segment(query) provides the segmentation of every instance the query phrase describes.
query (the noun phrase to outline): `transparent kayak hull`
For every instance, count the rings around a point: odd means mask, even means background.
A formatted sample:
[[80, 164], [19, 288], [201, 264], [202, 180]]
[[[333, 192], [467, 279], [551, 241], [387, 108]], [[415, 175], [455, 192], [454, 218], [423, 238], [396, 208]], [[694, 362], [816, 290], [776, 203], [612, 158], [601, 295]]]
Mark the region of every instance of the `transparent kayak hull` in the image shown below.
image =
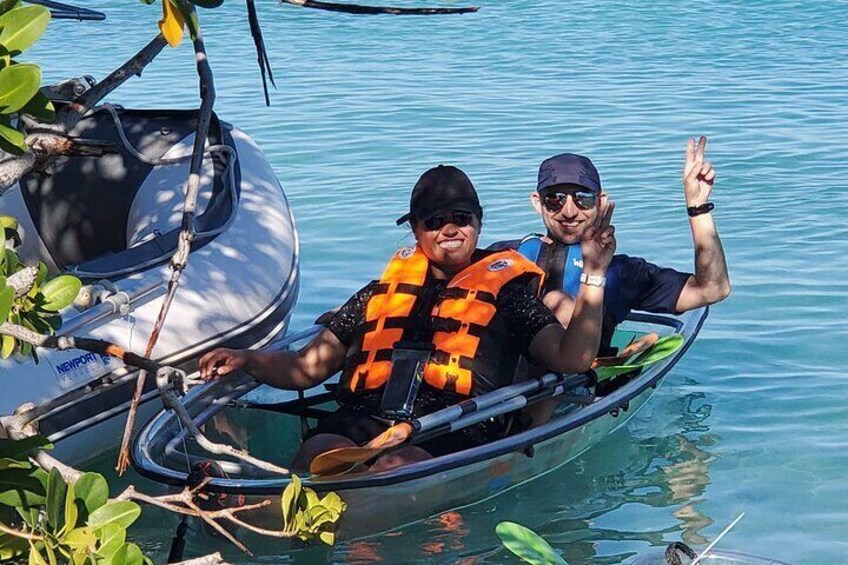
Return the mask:
[[[782, 561], [729, 551], [719, 551], [710, 551], [707, 556], [700, 561], [704, 565], [790, 565]], [[657, 551], [648, 555], [642, 556], [628, 562], [629, 565], [666, 565], [666, 562], [663, 551]]]
[[[481, 446], [378, 473], [365, 472], [329, 477], [300, 476], [304, 485], [321, 492], [337, 491], [349, 508], [340, 521], [338, 535], [347, 539], [389, 530], [452, 509], [479, 502], [558, 468], [592, 447], [617, 428], [623, 425], [650, 399], [659, 384], [691, 345], [706, 317], [706, 308], [679, 316], [634, 314], [620, 337], [653, 331], [663, 334], [682, 333], [685, 343], [675, 354], [643, 370], [619, 388], [587, 405], [562, 404], [548, 423]], [[286, 466], [298, 446], [300, 429], [299, 418], [262, 410], [242, 408], [245, 395], [256, 396], [257, 383], [249, 376], [241, 374], [227, 380], [210, 383], [192, 391], [184, 402], [189, 413], [214, 441], [229, 441], [249, 450], [252, 455]], [[175, 416], [162, 412], [139, 433], [133, 449], [134, 466], [142, 475], [167, 485], [180, 486], [186, 484], [186, 462], [212, 458], [183, 436]], [[213, 479], [207, 487], [213, 491], [244, 494], [248, 503], [271, 498], [275, 503], [250, 515], [250, 521], [263, 527], [278, 529], [282, 522], [278, 497], [290, 481], [289, 476], [276, 476], [233, 461], [218, 459], [229, 478]], [[319, 394], [324, 391], [314, 389], [306, 394]]]

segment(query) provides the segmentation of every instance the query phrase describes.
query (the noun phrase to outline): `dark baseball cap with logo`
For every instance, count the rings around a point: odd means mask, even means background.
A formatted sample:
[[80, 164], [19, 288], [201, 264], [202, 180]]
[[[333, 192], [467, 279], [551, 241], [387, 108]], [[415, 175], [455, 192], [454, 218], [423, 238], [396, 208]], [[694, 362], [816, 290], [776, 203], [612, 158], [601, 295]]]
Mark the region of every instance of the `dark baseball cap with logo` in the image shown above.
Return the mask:
[[397, 226], [414, 219], [426, 220], [438, 212], [457, 211], [472, 213], [482, 220], [483, 213], [476, 190], [467, 175], [457, 167], [451, 166], [439, 165], [425, 172], [419, 179], [412, 190], [410, 201], [409, 212], [397, 219]]
[[541, 194], [558, 185], [576, 185], [598, 193], [602, 190], [600, 176], [595, 166], [587, 157], [571, 153], [563, 153], [544, 160], [539, 167], [537, 187], [537, 192]]

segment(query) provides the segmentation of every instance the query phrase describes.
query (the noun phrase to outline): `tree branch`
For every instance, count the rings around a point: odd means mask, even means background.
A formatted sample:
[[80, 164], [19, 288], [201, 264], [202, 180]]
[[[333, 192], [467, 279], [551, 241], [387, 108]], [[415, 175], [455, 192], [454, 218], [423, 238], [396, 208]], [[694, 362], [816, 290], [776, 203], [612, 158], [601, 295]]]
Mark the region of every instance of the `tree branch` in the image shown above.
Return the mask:
[[16, 299], [28, 293], [34, 285], [37, 279], [39, 268], [34, 266], [29, 266], [13, 274], [6, 279], [6, 284], [14, 289]]
[[[198, 24], [193, 42], [198, 76], [201, 101], [196, 129], [192, 156], [186, 190], [178, 246], [171, 260], [172, 272], [167, 291], [146, 347], [144, 357], [150, 357], [157, 342], [178, 285], [181, 274], [187, 263], [194, 237], [194, 218], [200, 186], [200, 174], [216, 95], [212, 70], [209, 64], [202, 35]], [[146, 371], [142, 370], [137, 377], [136, 386], [128, 413], [116, 466], [119, 475], [123, 475], [130, 465], [129, 444], [133, 434], [139, 404], [147, 375]]]
[[433, 15], [460, 14], [477, 12], [479, 7], [472, 6], [468, 7], [450, 8], [427, 7], [421, 8], [409, 8], [385, 6], [374, 6], [329, 2], [318, 0], [278, 0], [282, 3], [308, 8], [353, 14], [370, 15], [386, 14], [399, 15]]
[[41, 123], [28, 118], [25, 122], [31, 126], [26, 141], [31, 150], [21, 156], [8, 159], [0, 163], [0, 195], [37, 165], [44, 162], [56, 155], [85, 154], [103, 154], [91, 148], [91, 144], [87, 144], [72, 140], [68, 136], [73, 127], [90, 111], [92, 107], [133, 76], [140, 75], [142, 71], [162, 50], [167, 43], [160, 33], [139, 52], [104, 79], [85, 92], [61, 110], [53, 123]]
[[41, 541], [45, 538], [39, 535], [26, 533], [7, 526], [0, 521], [0, 532], [2, 532], [15, 537], [26, 539], [30, 541]]
[[174, 564], [176, 565], [229, 565], [223, 559], [220, 553], [216, 552], [217, 553], [212, 554], [202, 557], [191, 559]]

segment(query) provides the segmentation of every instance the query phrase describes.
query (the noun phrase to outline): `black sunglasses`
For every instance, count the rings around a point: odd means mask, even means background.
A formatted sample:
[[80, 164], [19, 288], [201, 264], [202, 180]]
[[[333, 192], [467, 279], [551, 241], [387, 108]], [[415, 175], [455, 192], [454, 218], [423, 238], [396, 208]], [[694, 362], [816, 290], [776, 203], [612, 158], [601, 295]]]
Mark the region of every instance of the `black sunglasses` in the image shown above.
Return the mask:
[[458, 227], [466, 227], [473, 224], [474, 215], [466, 212], [452, 212], [452, 213], [433, 216], [420, 222], [426, 231], [436, 231], [441, 229], [448, 224], [452, 224]]
[[575, 204], [579, 209], [586, 210], [596, 207], [598, 197], [598, 193], [589, 191], [576, 191], [567, 193], [559, 192], [548, 193], [542, 197], [542, 202], [545, 208], [550, 212], [554, 213], [558, 212], [565, 206], [568, 196], [572, 197]]

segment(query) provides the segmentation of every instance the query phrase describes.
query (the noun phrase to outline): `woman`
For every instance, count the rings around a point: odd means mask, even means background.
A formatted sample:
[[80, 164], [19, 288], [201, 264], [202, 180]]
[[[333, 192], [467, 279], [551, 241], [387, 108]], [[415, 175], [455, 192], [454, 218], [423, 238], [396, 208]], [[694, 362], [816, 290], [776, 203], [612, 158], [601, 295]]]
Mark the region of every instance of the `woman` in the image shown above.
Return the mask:
[[[338, 411], [322, 420], [307, 438], [292, 464], [293, 469], [307, 469], [314, 456], [330, 449], [364, 444], [385, 430], [394, 419], [421, 415], [511, 383], [518, 359], [523, 355], [552, 371], [568, 373], [588, 370], [599, 344], [605, 272], [616, 247], [610, 224], [613, 205], [606, 207], [582, 240], [584, 271], [587, 275], [569, 328], [562, 328], [552, 313], [569, 299], [562, 293], [549, 293], [544, 302], [537, 296], [544, 274], [531, 262], [514, 251], [490, 252], [476, 249], [484, 215], [471, 180], [456, 167], [439, 165], [423, 174], [412, 191], [409, 212], [398, 220], [399, 225], [409, 220], [417, 245], [397, 251], [380, 279], [369, 284], [354, 295], [326, 324], [326, 329], [300, 351], [257, 352], [216, 349], [200, 359], [201, 376], [208, 379], [242, 369], [273, 387], [294, 390], [310, 389], [342, 370], [337, 393]], [[371, 469], [384, 469], [478, 444], [505, 432], [498, 423], [489, 423], [394, 451], [377, 461]]]

